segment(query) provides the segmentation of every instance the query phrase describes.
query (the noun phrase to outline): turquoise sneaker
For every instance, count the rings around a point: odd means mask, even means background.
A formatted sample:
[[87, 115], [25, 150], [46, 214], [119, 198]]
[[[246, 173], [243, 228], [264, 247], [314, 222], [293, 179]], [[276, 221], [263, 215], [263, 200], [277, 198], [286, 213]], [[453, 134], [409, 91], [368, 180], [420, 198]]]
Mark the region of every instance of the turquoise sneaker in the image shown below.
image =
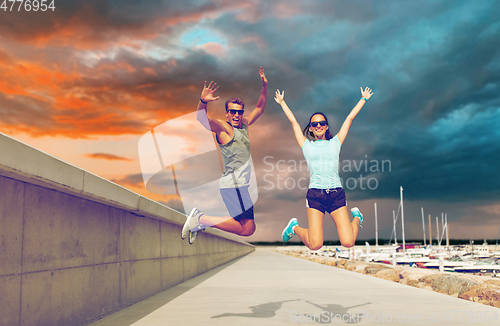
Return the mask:
[[293, 231], [293, 227], [299, 225], [298, 222], [298, 220], [296, 218], [292, 218], [289, 222], [287, 226], [285, 228], [282, 233], [282, 238], [284, 242], [288, 242], [295, 234]]
[[353, 207], [351, 210], [351, 211], [353, 218], [359, 218], [360, 222], [359, 223], [360, 228], [362, 228], [363, 220], [363, 216], [360, 211], [357, 207]]

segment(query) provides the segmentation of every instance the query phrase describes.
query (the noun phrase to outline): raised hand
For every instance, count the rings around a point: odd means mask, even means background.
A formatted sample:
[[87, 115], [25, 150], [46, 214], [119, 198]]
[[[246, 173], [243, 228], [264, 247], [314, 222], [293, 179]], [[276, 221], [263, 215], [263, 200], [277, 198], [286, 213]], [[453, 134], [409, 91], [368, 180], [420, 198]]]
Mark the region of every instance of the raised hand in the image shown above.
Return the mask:
[[373, 93], [372, 89], [371, 89], [367, 87], [366, 87], [364, 91], [363, 90], [360, 86], [360, 88], [362, 96], [363, 97], [367, 99], [368, 100], [373, 94]]
[[267, 85], [267, 79], [265, 75], [263, 67], [260, 67], [259, 71], [259, 75], [263, 83], [263, 85]]
[[275, 98], [274, 98], [277, 103], [280, 104], [283, 102], [284, 102], [284, 90], [281, 95], [280, 92], [278, 88], [275, 94]]
[[[204, 87], [201, 94], [200, 99], [205, 102], [215, 101], [215, 100], [219, 99], [219, 96], [215, 97], [214, 97], [213, 93], [219, 88], [218, 86], [216, 87], [217, 84], [212, 81], [210, 83], [208, 87], [207, 88], [206, 82], [205, 80]], [[213, 82], [213, 86], [212, 84]]]

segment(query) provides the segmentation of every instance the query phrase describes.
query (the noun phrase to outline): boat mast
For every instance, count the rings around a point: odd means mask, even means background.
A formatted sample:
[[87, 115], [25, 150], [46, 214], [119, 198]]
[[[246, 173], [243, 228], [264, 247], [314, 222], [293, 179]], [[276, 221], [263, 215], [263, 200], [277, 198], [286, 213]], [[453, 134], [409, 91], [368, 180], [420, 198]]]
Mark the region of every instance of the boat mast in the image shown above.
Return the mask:
[[429, 218], [428, 219], [429, 223], [429, 227], [430, 237], [429, 235], [430, 241], [430, 246], [432, 246], [432, 236], [431, 221], [431, 214], [429, 214]]
[[401, 207], [402, 219], [402, 230], [403, 248], [403, 252], [406, 252], [405, 245], [405, 240], [404, 223], [404, 217], [403, 200], [403, 188], [404, 187], [400, 186], [400, 198], [401, 204], [400, 202]]
[[421, 207], [422, 217], [423, 232], [424, 246], [425, 248], [426, 244], [426, 240], [425, 227], [424, 212], [423, 207]]
[[444, 214], [443, 212], [441, 217], [442, 223], [442, 233], [440, 237], [440, 242], [442, 242], [444, 235], [446, 227], [446, 226], [444, 222]]
[[439, 247], [441, 247], [441, 243], [439, 237], [439, 225], [438, 218], [436, 215], [436, 219], [437, 235], [437, 243]]
[[446, 230], [446, 245], [448, 249], [449, 247], [449, 240], [448, 229], [447, 218], [447, 214], [445, 214], [445, 218]]
[[395, 212], [393, 209], [393, 231], [395, 238], [395, 245], [397, 245], [397, 241], [396, 228], [396, 221]]

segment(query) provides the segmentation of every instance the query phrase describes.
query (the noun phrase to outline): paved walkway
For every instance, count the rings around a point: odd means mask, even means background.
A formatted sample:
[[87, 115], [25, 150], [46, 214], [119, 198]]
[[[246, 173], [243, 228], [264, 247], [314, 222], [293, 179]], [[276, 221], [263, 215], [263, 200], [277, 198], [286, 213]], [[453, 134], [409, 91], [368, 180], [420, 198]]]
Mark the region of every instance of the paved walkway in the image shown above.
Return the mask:
[[444, 324], [475, 325], [498, 325], [500, 321], [500, 309], [466, 301], [445, 295], [392, 282], [272, 252], [266, 249], [258, 248], [255, 252], [212, 270], [96, 322], [92, 326], [117, 326], [132, 325], [136, 326], [177, 325], [284, 325], [345, 324], [376, 325], [440, 325]]

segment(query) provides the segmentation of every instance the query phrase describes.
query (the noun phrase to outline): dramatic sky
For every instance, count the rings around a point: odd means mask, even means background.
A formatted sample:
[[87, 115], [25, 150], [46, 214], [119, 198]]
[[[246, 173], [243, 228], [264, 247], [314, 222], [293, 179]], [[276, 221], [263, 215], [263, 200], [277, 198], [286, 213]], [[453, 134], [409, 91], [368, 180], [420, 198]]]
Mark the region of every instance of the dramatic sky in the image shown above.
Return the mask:
[[[0, 10], [0, 132], [179, 210], [184, 209], [178, 195], [154, 194], [146, 189], [141, 171], [138, 146], [141, 137], [157, 126], [195, 111], [204, 81], [217, 81], [220, 100], [209, 105], [209, 115], [224, 119], [224, 100], [239, 95], [245, 102], [246, 113], [255, 107], [261, 88], [258, 70], [263, 65], [269, 82], [268, 101], [264, 115], [249, 129], [259, 197], [255, 207], [257, 230], [247, 241], [277, 240], [290, 217], [297, 217], [302, 225], [306, 226], [305, 197], [308, 174], [288, 120], [273, 98], [275, 89], [285, 90], [285, 99], [303, 127], [313, 112], [321, 111], [328, 115], [331, 130], [335, 133], [360, 97], [360, 87], [370, 86], [375, 93], [355, 120], [341, 151], [341, 171], [349, 207], [358, 206], [365, 215], [365, 223], [358, 239], [375, 238], [374, 203], [378, 205], [379, 237], [391, 237], [393, 210], [398, 210], [400, 186], [404, 188], [405, 229], [407, 238], [422, 238], [421, 206], [427, 219], [431, 213], [433, 238], [436, 233], [435, 217], [447, 213], [450, 238], [496, 238], [500, 223], [500, 141], [500, 4], [496, 1], [309, 1], [219, 0], [207, 1], [55, 0], [55, 11], [28, 11], [17, 5]], [[334, 224], [329, 217], [325, 221], [325, 240], [338, 240]], [[183, 132], [177, 139], [188, 142], [181, 148], [196, 149]], [[398, 239], [402, 235], [398, 219]]]

